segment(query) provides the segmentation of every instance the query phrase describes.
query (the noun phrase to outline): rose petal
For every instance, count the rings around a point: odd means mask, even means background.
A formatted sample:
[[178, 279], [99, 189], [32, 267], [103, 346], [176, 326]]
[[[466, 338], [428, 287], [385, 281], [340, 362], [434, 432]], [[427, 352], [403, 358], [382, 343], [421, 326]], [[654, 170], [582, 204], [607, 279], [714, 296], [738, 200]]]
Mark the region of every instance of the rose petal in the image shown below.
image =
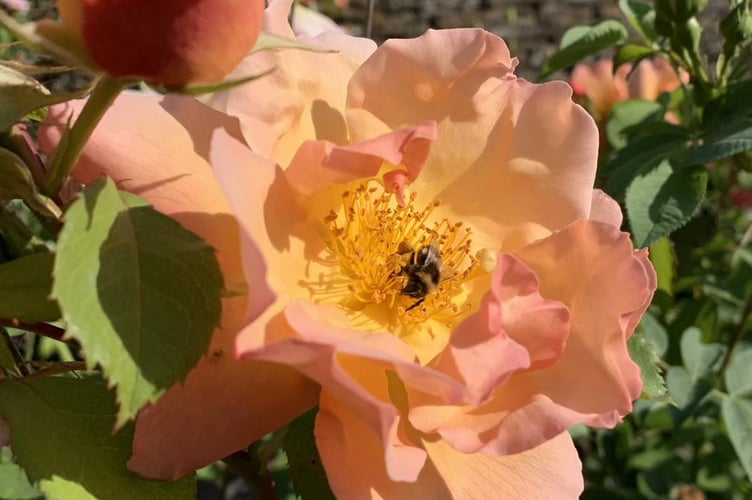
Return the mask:
[[[321, 207], [312, 214], [314, 219], [320, 219], [332, 209], [342, 204], [339, 193], [328, 193], [329, 188], [375, 177], [385, 163], [393, 165], [394, 170], [384, 175], [386, 189], [397, 193], [399, 199], [403, 197], [403, 180], [394, 174], [404, 174], [408, 179], [417, 176], [430, 150], [431, 143], [436, 137], [435, 123], [428, 122], [423, 124], [398, 130], [362, 143], [340, 147], [328, 142], [306, 142], [299, 149], [285, 173], [290, 186], [304, 198], [310, 198], [322, 192], [323, 198], [318, 197], [316, 201]], [[310, 204], [305, 208], [314, 208]]]
[[564, 352], [557, 363], [547, 369], [515, 376], [503, 389], [510, 398], [508, 405], [515, 399], [520, 403], [534, 395], [545, 395], [558, 404], [586, 415], [597, 415], [586, 420], [589, 425], [613, 426], [632, 409], [632, 401], [639, 396], [642, 386], [639, 368], [628, 355], [626, 343], [651, 300], [656, 286], [655, 273], [644, 251], [634, 252], [628, 235], [609, 225], [588, 221], [581, 221], [541, 241], [516, 253], [539, 277], [543, 296], [563, 302], [570, 308], [572, 329]]
[[[583, 489], [581, 465], [570, 437], [564, 433], [531, 450], [511, 456], [493, 457], [481, 453], [467, 454], [458, 452], [440, 440], [426, 440], [421, 443], [428, 454], [428, 460], [422, 468], [415, 482], [396, 482], [389, 474], [382, 442], [370, 429], [364, 426], [362, 420], [345, 405], [329, 398], [318, 415], [315, 430], [317, 444], [330, 486], [338, 498], [379, 498], [412, 500], [418, 498], [489, 498], [560, 499], [577, 498]], [[404, 455], [398, 463], [407, 469], [414, 470], [422, 463], [416, 448], [408, 448], [414, 455], [410, 462]]]
[[612, 225], [616, 228], [620, 228], [623, 221], [623, 217], [621, 209], [618, 203], [612, 198], [600, 189], [594, 189], [590, 214], [590, 219]]
[[465, 221], [476, 229], [475, 242], [479, 247], [513, 249], [545, 235], [541, 228], [558, 229], [589, 214], [597, 153], [597, 130], [591, 117], [571, 101], [571, 89], [562, 83], [534, 85], [514, 77], [512, 70], [515, 64], [501, 40], [482, 30], [445, 30], [426, 34], [414, 40], [394, 40], [386, 43], [354, 73], [349, 88], [347, 122], [353, 140], [363, 140], [378, 136], [389, 130], [434, 119], [440, 128], [424, 170], [410, 187], [425, 202], [442, 200], [436, 215]]
[[[341, 401], [323, 392], [314, 430], [318, 451], [326, 471], [329, 485], [337, 498], [400, 498], [393, 495], [399, 491], [400, 485], [415, 484], [395, 481], [415, 481], [425, 464], [426, 454], [424, 450], [407, 442], [401, 442], [395, 430], [390, 433], [394, 438], [388, 452], [380, 434], [368, 426], [360, 414]], [[398, 425], [400, 420], [396, 419], [393, 425]], [[427, 498], [420, 495], [414, 498]]]
[[[426, 467], [418, 481], [432, 486], [427, 495], [421, 498], [501, 498], [535, 500], [564, 499], [578, 499], [584, 488], [581, 463], [570, 436], [565, 432], [536, 447], [515, 455], [495, 457], [479, 453], [466, 455], [453, 450], [447, 443], [440, 441], [426, 441], [425, 447], [435, 472], [429, 476], [430, 467]], [[451, 497], [438, 496], [447, 486], [451, 492]]]
[[[509, 280], [509, 275], [522, 274], [518, 269], [525, 266], [506, 254], [500, 258], [493, 276], [490, 291], [483, 297], [479, 310], [463, 321], [452, 333], [449, 346], [429, 365], [437, 370], [450, 375], [464, 382], [467, 388], [466, 402], [476, 405], [485, 400], [493, 390], [516, 371], [529, 368], [532, 354], [518, 342], [523, 341], [536, 343], [535, 340], [523, 339], [523, 334], [513, 339], [506, 333], [507, 321], [511, 319], [516, 334], [530, 332], [524, 325], [520, 329], [519, 321], [513, 316], [519, 316], [519, 310], [524, 310], [524, 306], [514, 299], [514, 291], [532, 283], [524, 283], [525, 279], [534, 283], [537, 293], [537, 286], [534, 276], [528, 271], [528, 275], [515, 280], [516, 276]], [[557, 331], [557, 323], [553, 323], [541, 332], [545, 336], [547, 329]], [[566, 329], [558, 343], [561, 344], [567, 333]], [[569, 318], [565, 310], [565, 319]], [[536, 347], [533, 352], [540, 350]]]
[[[348, 143], [348, 133], [343, 114], [347, 88], [343, 82], [347, 82], [364, 56], [376, 48], [372, 41], [340, 35], [327, 34], [313, 39], [317, 46], [338, 51], [320, 53], [291, 50], [279, 51], [268, 51], [252, 54], [241, 62], [230, 77], [241, 77], [260, 73], [273, 68], [273, 73], [248, 85], [239, 86], [211, 97], [208, 103], [214, 108], [240, 118], [243, 135], [253, 151], [274, 160], [283, 166], [287, 166], [301, 144], [308, 139], [325, 140], [341, 145]], [[278, 34], [289, 38], [293, 36], [286, 19], [292, 0], [278, 0], [271, 3], [267, 11], [265, 28], [269, 27]]]
[[293, 30], [296, 35], [305, 35], [311, 37], [327, 32], [346, 33], [345, 29], [337, 24], [329, 17], [315, 10], [297, 4], [294, 6], [293, 23]]

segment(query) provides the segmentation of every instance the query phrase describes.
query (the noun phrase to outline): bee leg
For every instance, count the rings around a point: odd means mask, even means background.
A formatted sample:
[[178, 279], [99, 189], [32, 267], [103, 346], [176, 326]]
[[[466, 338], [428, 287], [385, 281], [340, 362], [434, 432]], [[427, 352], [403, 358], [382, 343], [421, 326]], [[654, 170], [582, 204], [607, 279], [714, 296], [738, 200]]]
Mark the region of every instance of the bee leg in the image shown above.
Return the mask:
[[412, 305], [405, 310], [406, 312], [411, 310], [417, 307], [422, 304], [425, 300], [425, 297], [421, 298]]

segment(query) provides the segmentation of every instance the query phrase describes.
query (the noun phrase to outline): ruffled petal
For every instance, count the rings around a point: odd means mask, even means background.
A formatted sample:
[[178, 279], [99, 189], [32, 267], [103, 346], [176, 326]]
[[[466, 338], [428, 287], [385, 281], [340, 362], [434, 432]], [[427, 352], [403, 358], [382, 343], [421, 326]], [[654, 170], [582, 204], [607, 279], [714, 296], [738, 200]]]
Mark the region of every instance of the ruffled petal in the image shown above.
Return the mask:
[[[525, 278], [535, 281], [534, 276], [528, 271], [528, 276], [519, 276], [524, 274], [523, 265], [510, 256], [503, 256], [499, 260], [491, 282], [491, 289], [483, 298], [478, 311], [463, 321], [452, 333], [449, 345], [430, 365], [434, 369], [450, 375], [464, 382], [467, 388], [466, 402], [475, 405], [480, 404], [502, 383], [515, 372], [529, 367], [532, 355], [538, 355], [538, 341], [523, 337], [531, 331], [518, 319], [525, 305], [515, 299], [518, 291], [529, 292]], [[507, 327], [511, 324], [518, 338], [512, 339], [507, 333]], [[553, 331], [558, 331], [557, 324], [546, 325]], [[567, 333], [565, 329], [557, 344], [561, 344]], [[529, 353], [524, 343], [535, 347]], [[540, 332], [545, 339], [547, 328]], [[569, 316], [564, 309], [565, 321]]]
[[[487, 499], [500, 498], [534, 500], [577, 499], [584, 489], [581, 464], [570, 436], [565, 432], [536, 447], [515, 455], [496, 457], [478, 453], [466, 455], [452, 449], [447, 443], [440, 441], [426, 441], [424, 445], [433, 468], [424, 467], [424, 474], [419, 478], [419, 482], [427, 485], [427, 495], [421, 498], [450, 498]], [[442, 495], [448, 488], [450, 496]]]
[[[412, 445], [396, 446], [392, 453], [385, 452], [384, 440], [380, 434], [372, 429], [356, 410], [325, 392], [323, 392], [314, 431], [319, 454], [326, 471], [329, 485], [337, 498], [356, 499], [369, 499], [432, 498], [421, 494], [426, 485], [415, 482], [425, 465], [426, 453], [423, 449]], [[413, 496], [407, 498], [405, 490], [409, 491]], [[444, 495], [434, 498], [449, 498]]]
[[[303, 40], [323, 50], [319, 52], [291, 50], [258, 52], [246, 57], [230, 76], [243, 77], [274, 69], [272, 73], [258, 80], [212, 96], [208, 102], [212, 107], [240, 119], [243, 135], [253, 152], [272, 159], [284, 167], [288, 165], [300, 144], [307, 140], [324, 140], [341, 145], [349, 143], [349, 136], [343, 113], [347, 89], [346, 84], [362, 59], [376, 49], [372, 41], [337, 34], [323, 34], [317, 37]], [[278, 0], [271, 3], [267, 11], [265, 28], [270, 27], [277, 35], [294, 38], [287, 21], [291, 0]]]
[[597, 155], [597, 130], [593, 121], [582, 108], [572, 102], [570, 88], [559, 81], [537, 86], [518, 79], [511, 73], [516, 63], [501, 40], [483, 30], [431, 31], [415, 40], [392, 40], [380, 47], [355, 73], [350, 84], [347, 105], [347, 124], [353, 140], [366, 140], [407, 125], [432, 120], [438, 122], [438, 136], [423, 170], [410, 187], [423, 201], [442, 200], [438, 215], [465, 221], [477, 230], [476, 245], [498, 250], [517, 248], [589, 214]]
[[[412, 481], [397, 482], [390, 476], [381, 441], [348, 406], [338, 401], [324, 397], [317, 418], [315, 432], [318, 449], [332, 490], [338, 498], [406, 499], [411, 500], [418, 498], [501, 498], [541, 500], [577, 498], [584, 488], [579, 458], [570, 437], [564, 433], [535, 448], [512, 456], [494, 457], [480, 453], [467, 454], [459, 452], [441, 440], [427, 439], [422, 441], [422, 450], [410, 448], [411, 456], [403, 456], [400, 464], [411, 472], [421, 466], [419, 475]], [[418, 453], [424, 450], [428, 462]]]
[[[404, 204], [404, 183], [417, 176], [423, 166], [433, 141], [436, 137], [435, 122], [428, 122], [414, 127], [407, 127], [361, 143], [348, 146], [337, 146], [329, 142], [313, 141], [304, 143], [299, 149], [285, 173], [290, 186], [298, 193], [306, 209], [313, 209], [312, 218], [320, 220], [330, 210], [337, 207], [341, 202], [340, 193], [332, 192], [331, 188], [375, 177], [386, 164], [391, 166], [383, 176], [383, 182], [387, 191], [395, 193], [399, 201]], [[318, 210], [313, 206], [314, 201], [319, 205]]]
[[619, 204], [612, 198], [600, 189], [594, 189], [590, 214], [590, 219], [612, 225], [614, 228], [620, 228], [623, 221], [623, 215]]
[[306, 246], [320, 238], [305, 224], [306, 214], [297, 209], [294, 193], [285, 178], [284, 172], [267, 159], [254, 154], [237, 138], [218, 130], [211, 139], [211, 160], [217, 181], [225, 193], [240, 226], [246, 279], [253, 284], [253, 293], [249, 296], [250, 304], [249, 321], [271, 306], [280, 294], [284, 301], [290, 292], [297, 287], [307, 265]]
[[645, 251], [634, 252], [628, 235], [609, 225], [590, 221], [580, 221], [546, 239], [517, 252], [517, 256], [539, 276], [542, 296], [563, 302], [570, 308], [572, 329], [565, 350], [556, 364], [546, 369], [517, 375], [505, 387], [506, 405], [523, 404], [526, 399], [536, 395], [548, 397], [557, 404], [592, 417], [584, 420], [590, 425], [613, 426], [632, 409], [632, 401], [638, 397], [642, 388], [639, 368], [629, 357], [626, 343], [651, 300], [656, 286], [655, 272], [647, 259]]

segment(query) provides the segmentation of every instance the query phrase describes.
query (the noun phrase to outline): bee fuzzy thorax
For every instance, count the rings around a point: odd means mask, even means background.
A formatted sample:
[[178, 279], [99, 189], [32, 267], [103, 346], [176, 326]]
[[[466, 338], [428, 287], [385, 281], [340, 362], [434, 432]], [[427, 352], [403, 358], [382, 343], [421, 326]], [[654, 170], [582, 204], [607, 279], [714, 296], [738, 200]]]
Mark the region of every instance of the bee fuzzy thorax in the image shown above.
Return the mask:
[[300, 281], [314, 301], [338, 304], [355, 320], [374, 320], [395, 331], [420, 323], [431, 318], [449, 322], [471, 308], [470, 304], [456, 302], [462, 285], [479, 266], [472, 252], [471, 231], [461, 222], [453, 223], [435, 214], [439, 201], [430, 202], [422, 208], [416, 208], [417, 193], [411, 193], [403, 207], [375, 181], [343, 191], [341, 206], [333, 208], [323, 220], [327, 249], [322, 260], [325, 272], [320, 273], [317, 279]]

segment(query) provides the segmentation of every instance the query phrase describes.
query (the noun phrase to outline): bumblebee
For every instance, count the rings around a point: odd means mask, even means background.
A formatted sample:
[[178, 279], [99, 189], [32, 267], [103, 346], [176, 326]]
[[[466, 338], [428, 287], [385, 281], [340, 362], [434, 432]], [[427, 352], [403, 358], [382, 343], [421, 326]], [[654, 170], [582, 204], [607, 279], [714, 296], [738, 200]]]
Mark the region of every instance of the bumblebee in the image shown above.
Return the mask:
[[442, 278], [442, 261], [439, 249], [434, 243], [425, 245], [416, 251], [406, 242], [402, 242], [398, 250], [399, 255], [408, 255], [408, 262], [402, 267], [402, 271], [407, 277], [407, 282], [399, 293], [419, 300], [405, 310], [409, 311], [417, 307], [425, 301], [425, 297], [436, 290]]

